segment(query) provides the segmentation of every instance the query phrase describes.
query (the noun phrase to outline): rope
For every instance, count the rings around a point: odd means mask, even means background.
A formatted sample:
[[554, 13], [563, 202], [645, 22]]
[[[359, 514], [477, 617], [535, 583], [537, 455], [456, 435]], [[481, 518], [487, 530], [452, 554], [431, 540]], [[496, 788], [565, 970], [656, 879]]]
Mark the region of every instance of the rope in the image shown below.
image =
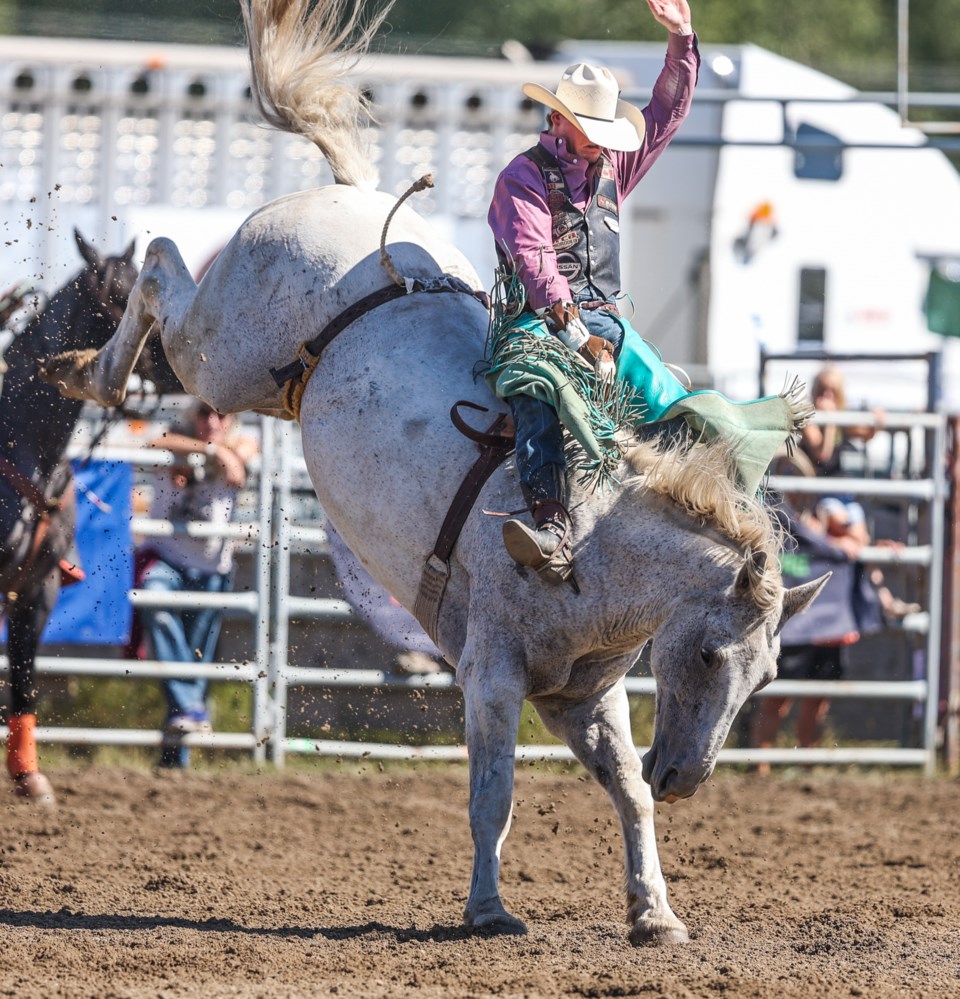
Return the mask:
[[[318, 337], [300, 343], [295, 362], [283, 369], [271, 369], [271, 373], [283, 390], [283, 408], [289, 417], [299, 422], [302, 398], [307, 384], [319, 362], [323, 350], [336, 335], [366, 312], [396, 297], [397, 293], [389, 289], [380, 289], [346, 309], [327, 325]], [[400, 197], [387, 215], [380, 237], [380, 261], [395, 285], [407, 290], [407, 282], [396, 270], [386, 246], [386, 239], [390, 223], [401, 204], [413, 194], [434, 186], [433, 175], [428, 173], [416, 180], [406, 192]]]
[[386, 248], [386, 239], [389, 226], [395, 213], [407, 198], [428, 188], [434, 188], [434, 181], [432, 173], [427, 173], [414, 182], [411, 186], [397, 201], [387, 216], [382, 230], [380, 242], [380, 261], [394, 283], [401, 286], [405, 285], [404, 278], [396, 271], [389, 253]]

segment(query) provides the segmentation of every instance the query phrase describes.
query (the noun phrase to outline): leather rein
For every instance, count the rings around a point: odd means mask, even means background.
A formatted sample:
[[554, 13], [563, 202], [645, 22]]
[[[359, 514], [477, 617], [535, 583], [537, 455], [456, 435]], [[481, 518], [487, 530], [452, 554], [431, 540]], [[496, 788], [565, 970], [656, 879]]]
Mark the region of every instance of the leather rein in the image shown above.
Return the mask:
[[32, 516], [26, 518], [34, 527], [27, 556], [18, 568], [2, 596], [3, 603], [11, 603], [17, 599], [20, 588], [36, 563], [43, 544], [48, 534], [53, 515], [66, 507], [74, 495], [74, 485], [71, 477], [60, 497], [50, 498], [31, 480], [6, 458], [0, 457], [0, 478], [9, 484], [21, 498], [25, 499], [33, 508]]

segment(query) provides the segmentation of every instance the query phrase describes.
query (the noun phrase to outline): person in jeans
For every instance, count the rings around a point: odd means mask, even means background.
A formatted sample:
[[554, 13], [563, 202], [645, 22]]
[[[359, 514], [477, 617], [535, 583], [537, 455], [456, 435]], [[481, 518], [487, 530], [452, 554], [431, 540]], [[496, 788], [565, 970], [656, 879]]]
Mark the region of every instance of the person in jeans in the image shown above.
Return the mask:
[[[150, 511], [151, 518], [171, 521], [179, 525], [196, 520], [223, 527], [231, 521], [238, 492], [246, 482], [247, 464], [257, 449], [253, 439], [238, 435], [234, 415], [221, 415], [201, 401], [192, 406], [182, 427], [175, 427], [155, 438], [150, 445], [174, 453], [175, 463], [159, 470]], [[151, 538], [137, 555], [137, 586], [149, 592], [223, 593], [231, 589], [233, 564], [232, 540], [221, 536], [191, 536], [178, 532], [172, 536]], [[164, 662], [212, 662], [220, 632], [222, 612], [215, 608], [139, 607], [138, 611], [149, 656]], [[186, 767], [189, 762], [189, 749], [181, 743], [182, 734], [211, 731], [206, 703], [207, 679], [170, 678], [162, 681], [167, 708], [160, 762], [161, 767]]]
[[[619, 86], [608, 68], [579, 62], [566, 69], [554, 93], [530, 82], [522, 87], [525, 96], [547, 106], [547, 127], [536, 146], [515, 157], [498, 177], [488, 216], [502, 270], [522, 287], [527, 310], [541, 317], [548, 330], [591, 365], [602, 379], [614, 378], [622, 336], [616, 301], [620, 293], [620, 206], [672, 139], [690, 108], [700, 60], [687, 0], [646, 0], [653, 17], [669, 31], [666, 59], [649, 103], [643, 110], [619, 99]], [[539, 570], [547, 581], [558, 582], [570, 576], [570, 557], [566, 539], [572, 526], [567, 506], [566, 465], [560, 421], [553, 406], [525, 394], [508, 397], [516, 427], [516, 461], [524, 497], [534, 517], [533, 531], [516, 518], [506, 521], [503, 532], [505, 547], [516, 562]]]

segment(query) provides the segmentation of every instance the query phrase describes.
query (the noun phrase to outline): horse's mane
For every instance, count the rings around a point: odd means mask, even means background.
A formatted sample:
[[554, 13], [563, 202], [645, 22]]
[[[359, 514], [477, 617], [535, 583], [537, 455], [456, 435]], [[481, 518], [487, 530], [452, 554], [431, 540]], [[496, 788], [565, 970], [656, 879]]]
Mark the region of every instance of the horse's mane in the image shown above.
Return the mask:
[[719, 440], [687, 446], [675, 442], [659, 443], [655, 441], [642, 442], [628, 449], [624, 460], [642, 488], [669, 499], [686, 514], [703, 525], [711, 527], [748, 553], [762, 552], [766, 557], [764, 572], [751, 578], [751, 591], [758, 608], [768, 613], [776, 607], [781, 587], [779, 559], [783, 538], [782, 529], [767, 507], [755, 496], [748, 495], [736, 484], [730, 446]]

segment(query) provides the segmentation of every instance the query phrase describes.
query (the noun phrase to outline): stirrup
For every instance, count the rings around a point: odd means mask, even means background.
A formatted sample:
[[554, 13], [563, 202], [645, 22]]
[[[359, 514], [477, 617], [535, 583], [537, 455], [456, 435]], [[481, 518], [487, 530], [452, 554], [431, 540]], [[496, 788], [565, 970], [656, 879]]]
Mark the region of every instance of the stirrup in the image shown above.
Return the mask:
[[551, 554], [544, 553], [539, 541], [538, 533], [515, 519], [506, 522], [503, 527], [503, 536], [505, 547], [509, 555], [519, 564], [533, 569], [550, 585], [559, 585], [571, 578], [573, 558], [565, 532], [560, 538], [556, 549]]

